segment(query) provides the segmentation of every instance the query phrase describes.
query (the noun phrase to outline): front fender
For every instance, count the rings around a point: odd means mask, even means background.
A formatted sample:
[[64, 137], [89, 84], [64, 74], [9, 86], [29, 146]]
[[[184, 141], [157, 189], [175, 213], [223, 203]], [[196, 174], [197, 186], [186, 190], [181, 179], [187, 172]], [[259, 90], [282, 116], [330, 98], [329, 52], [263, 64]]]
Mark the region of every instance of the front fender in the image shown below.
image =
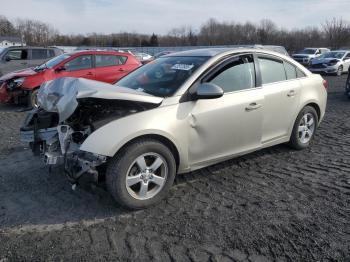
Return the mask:
[[165, 137], [173, 143], [179, 152], [180, 161], [180, 165], [179, 169], [185, 169], [188, 164], [188, 152], [187, 148], [188, 142], [188, 120], [186, 112], [179, 113], [179, 105], [174, 105], [161, 107], [146, 111], [144, 111], [121, 118], [111, 122], [93, 132], [84, 142], [81, 146], [80, 150], [102, 155], [112, 157], [128, 142], [138, 137], [146, 135], [159, 135]]

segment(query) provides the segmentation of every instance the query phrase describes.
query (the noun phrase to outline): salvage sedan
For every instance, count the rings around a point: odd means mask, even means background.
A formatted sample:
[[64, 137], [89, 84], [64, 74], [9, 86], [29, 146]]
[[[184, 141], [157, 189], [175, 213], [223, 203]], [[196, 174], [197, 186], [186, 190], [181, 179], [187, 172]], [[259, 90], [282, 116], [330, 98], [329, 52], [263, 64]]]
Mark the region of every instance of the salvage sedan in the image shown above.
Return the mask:
[[312, 74], [289, 57], [270, 51], [259, 49], [235, 48], [237, 49], [217, 49], [195, 50], [166, 55], [134, 71], [119, 81], [115, 86], [84, 79], [62, 78], [44, 84], [38, 94], [39, 108], [30, 112], [21, 130], [22, 140], [30, 143], [32, 149], [35, 153], [43, 155], [48, 165], [63, 164], [68, 178], [75, 185], [83, 174], [98, 182], [104, 180], [110, 193], [121, 205], [134, 209], [145, 208], [158, 202], [166, 196], [177, 174], [188, 172], [257, 150], [282, 143], [287, 143], [298, 150], [308, 147], [312, 141], [317, 128], [324, 116], [327, 96], [326, 83], [321, 76]]
[[316, 58], [310, 62], [310, 65], [309, 70], [312, 72], [316, 73], [320, 73], [335, 74], [339, 76], [345, 72], [347, 72], [350, 66], [350, 51], [343, 50], [340, 50], [336, 51], [332, 51], [324, 54], [317, 58]]

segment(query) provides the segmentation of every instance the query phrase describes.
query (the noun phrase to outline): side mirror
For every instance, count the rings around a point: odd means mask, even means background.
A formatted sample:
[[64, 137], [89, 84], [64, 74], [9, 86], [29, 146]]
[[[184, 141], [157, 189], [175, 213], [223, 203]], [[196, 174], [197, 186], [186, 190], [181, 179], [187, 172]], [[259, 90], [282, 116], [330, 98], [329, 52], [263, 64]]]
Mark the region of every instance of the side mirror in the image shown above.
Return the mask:
[[5, 61], [7, 62], [11, 61], [11, 58], [8, 56], [6, 56]]
[[212, 99], [219, 98], [223, 96], [224, 92], [222, 88], [214, 84], [210, 83], [202, 83], [192, 92], [190, 92], [192, 98], [195, 99]]
[[64, 71], [67, 69], [63, 66], [60, 66], [56, 68], [55, 71], [58, 72]]

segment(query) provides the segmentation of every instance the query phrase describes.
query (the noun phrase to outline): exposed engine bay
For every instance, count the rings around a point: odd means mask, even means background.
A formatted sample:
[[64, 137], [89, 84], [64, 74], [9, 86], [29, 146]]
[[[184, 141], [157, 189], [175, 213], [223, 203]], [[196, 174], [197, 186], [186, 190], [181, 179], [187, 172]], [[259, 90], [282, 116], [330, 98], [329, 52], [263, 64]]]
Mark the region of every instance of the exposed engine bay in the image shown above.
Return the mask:
[[[88, 80], [67, 78], [65, 79], [61, 78], [48, 83], [41, 87], [38, 96], [39, 108], [33, 109], [27, 116], [21, 129], [21, 140], [29, 143], [32, 150], [35, 155], [41, 155], [44, 159], [45, 164], [50, 166], [57, 165], [64, 165], [65, 172], [72, 183], [75, 183], [83, 174], [87, 173], [92, 174], [96, 181], [98, 178], [98, 167], [106, 163], [108, 157], [79, 150], [86, 138], [97, 129], [113, 121], [131, 114], [150, 109], [159, 105], [159, 102], [156, 103], [144, 102], [140, 95], [131, 92], [130, 100], [126, 100], [127, 95], [125, 90], [115, 86], [113, 92], [117, 94], [115, 97], [111, 96], [111, 99], [105, 98], [99, 98], [109, 95], [103, 91], [103, 85], [107, 85], [109, 90], [111, 85], [100, 83], [96, 84], [100, 90], [94, 92], [90, 85], [94, 85], [98, 82]], [[121, 98], [118, 100], [118, 91], [123, 91]], [[147, 94], [145, 100], [149, 99]], [[81, 94], [85, 91], [85, 95]]]

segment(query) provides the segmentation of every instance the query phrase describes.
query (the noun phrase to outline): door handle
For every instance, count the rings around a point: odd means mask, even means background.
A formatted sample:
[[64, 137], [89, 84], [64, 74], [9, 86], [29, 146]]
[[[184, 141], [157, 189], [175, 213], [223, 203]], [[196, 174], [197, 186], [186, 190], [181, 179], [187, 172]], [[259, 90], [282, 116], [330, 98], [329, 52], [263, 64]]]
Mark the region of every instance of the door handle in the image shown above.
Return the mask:
[[255, 103], [248, 104], [250, 105], [245, 108], [245, 109], [247, 112], [252, 111], [258, 109], [263, 105], [259, 104], [258, 104], [254, 102]]
[[93, 74], [92, 72], [89, 72], [85, 75], [90, 76], [94, 75]]
[[20, 63], [23, 65], [27, 65], [29, 63], [25, 62]]
[[296, 93], [294, 90], [290, 90], [288, 94], [286, 95], [289, 97], [293, 97], [297, 94]]
[[125, 70], [121, 68], [117, 70], [120, 72], [124, 72]]

